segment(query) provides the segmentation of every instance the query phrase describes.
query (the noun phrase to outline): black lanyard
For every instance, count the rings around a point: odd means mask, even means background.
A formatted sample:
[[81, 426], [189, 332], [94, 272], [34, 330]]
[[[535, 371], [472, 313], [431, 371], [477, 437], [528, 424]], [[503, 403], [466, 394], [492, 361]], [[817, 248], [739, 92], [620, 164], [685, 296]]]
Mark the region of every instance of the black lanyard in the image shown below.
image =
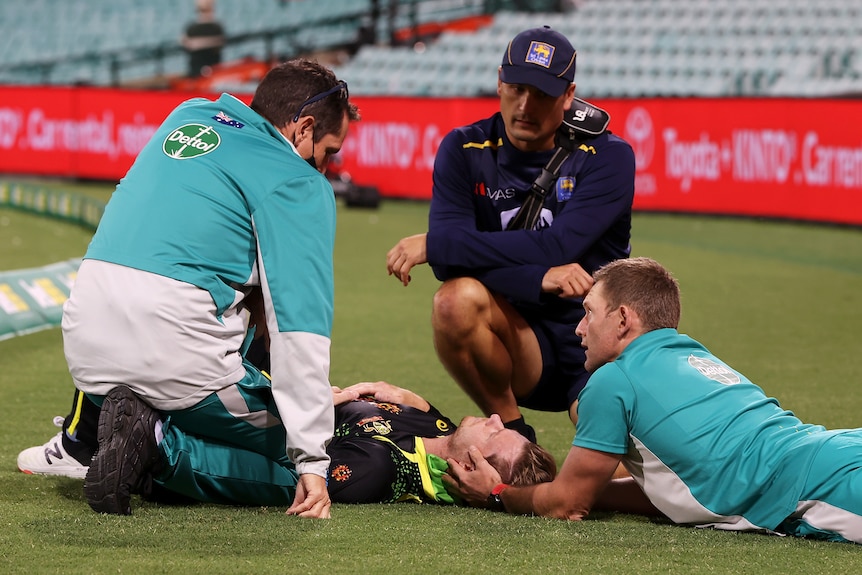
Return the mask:
[[553, 155], [531, 186], [530, 193], [514, 218], [510, 220], [506, 228], [508, 230], [526, 229], [531, 230], [535, 227], [546, 197], [554, 186], [559, 175], [560, 168], [569, 156], [585, 142], [605, 132], [611, 118], [606, 111], [578, 98], [573, 98], [572, 106], [565, 112], [563, 121], [555, 134], [556, 148]]

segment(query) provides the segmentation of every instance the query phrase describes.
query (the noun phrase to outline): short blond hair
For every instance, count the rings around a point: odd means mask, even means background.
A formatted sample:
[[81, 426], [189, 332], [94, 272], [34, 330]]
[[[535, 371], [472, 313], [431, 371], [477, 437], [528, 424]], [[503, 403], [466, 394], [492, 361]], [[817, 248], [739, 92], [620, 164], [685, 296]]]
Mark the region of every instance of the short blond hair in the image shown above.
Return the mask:
[[515, 460], [511, 462], [498, 460], [494, 455], [488, 458], [489, 463], [498, 471], [504, 483], [514, 486], [522, 486], [553, 481], [557, 470], [556, 463], [552, 455], [545, 449], [536, 443], [525, 440], [523, 448]]

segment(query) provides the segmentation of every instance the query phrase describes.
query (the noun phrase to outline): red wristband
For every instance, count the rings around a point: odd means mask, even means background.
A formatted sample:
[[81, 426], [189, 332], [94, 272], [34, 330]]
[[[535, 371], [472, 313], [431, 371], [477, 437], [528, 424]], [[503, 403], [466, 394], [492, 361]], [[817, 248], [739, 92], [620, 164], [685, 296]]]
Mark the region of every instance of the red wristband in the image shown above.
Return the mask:
[[493, 496], [498, 495], [505, 489], [509, 487], [510, 487], [510, 485], [503, 483], [499, 483], [501, 484], [498, 484], [492, 489], [491, 494]]
[[505, 512], [507, 511], [500, 495], [501, 492], [510, 486], [501, 482], [495, 486], [487, 498], [486, 504], [486, 508], [494, 511]]

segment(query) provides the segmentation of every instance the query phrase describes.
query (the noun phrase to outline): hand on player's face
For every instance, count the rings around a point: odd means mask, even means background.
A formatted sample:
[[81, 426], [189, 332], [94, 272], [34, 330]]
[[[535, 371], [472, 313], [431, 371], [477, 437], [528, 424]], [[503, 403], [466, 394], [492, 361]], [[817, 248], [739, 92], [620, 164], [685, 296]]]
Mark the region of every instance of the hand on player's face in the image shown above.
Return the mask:
[[502, 478], [495, 468], [484, 458], [482, 453], [476, 447], [471, 447], [467, 453], [465, 461], [450, 458], [446, 460], [449, 465], [448, 473], [442, 477], [449, 491], [457, 494], [460, 498], [471, 506], [484, 507], [487, 502], [487, 498], [494, 486], [502, 482]]
[[451, 440], [450, 447], [452, 456], [463, 463], [469, 462], [468, 454], [471, 448], [476, 448], [483, 454], [484, 458], [492, 462], [496, 465], [510, 469], [517, 458], [522, 452], [525, 444], [528, 440], [516, 431], [505, 428], [499, 416], [495, 414], [489, 418], [465, 417], [461, 422]]

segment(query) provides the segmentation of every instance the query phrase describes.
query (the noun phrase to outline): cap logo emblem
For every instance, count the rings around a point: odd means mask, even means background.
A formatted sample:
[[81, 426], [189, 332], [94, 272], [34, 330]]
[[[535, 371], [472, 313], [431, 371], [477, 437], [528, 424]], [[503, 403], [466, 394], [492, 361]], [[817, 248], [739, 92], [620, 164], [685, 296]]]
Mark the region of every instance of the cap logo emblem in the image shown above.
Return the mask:
[[525, 61], [528, 63], [532, 63], [537, 64], [546, 68], [550, 67], [555, 49], [555, 47], [544, 42], [532, 41], [528, 50]]

